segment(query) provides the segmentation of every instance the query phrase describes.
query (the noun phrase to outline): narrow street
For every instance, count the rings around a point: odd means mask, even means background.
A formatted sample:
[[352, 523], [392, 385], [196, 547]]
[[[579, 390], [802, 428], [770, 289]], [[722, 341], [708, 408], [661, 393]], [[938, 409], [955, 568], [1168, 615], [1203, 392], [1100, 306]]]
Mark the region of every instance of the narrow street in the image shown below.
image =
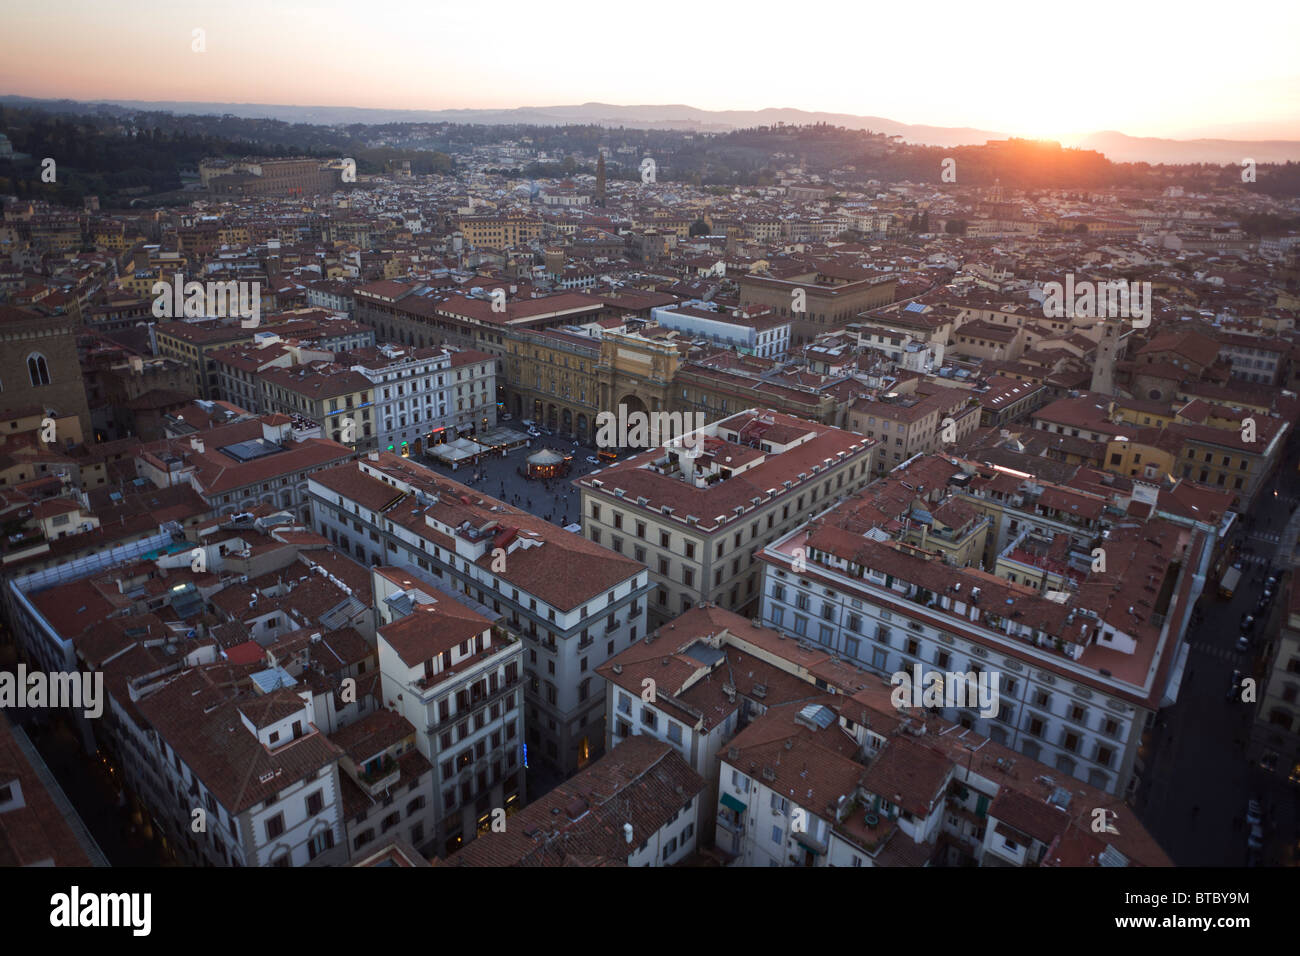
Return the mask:
[[1191, 647], [1186, 676], [1174, 706], [1162, 712], [1143, 744], [1147, 767], [1136, 801], [1137, 814], [1178, 866], [1246, 866], [1248, 861], [1246, 809], [1253, 795], [1264, 798], [1264, 845], [1257, 862], [1267, 867], [1296, 862], [1294, 848], [1300, 836], [1300, 791], [1282, 776], [1264, 771], [1248, 762], [1247, 750], [1256, 704], [1228, 698], [1234, 669], [1255, 680], [1261, 692], [1268, 663], [1264, 650], [1272, 648], [1285, 612], [1284, 577], [1273, 600], [1257, 621], [1250, 650], [1236, 651], [1242, 616], [1254, 613], [1268, 575], [1291, 570], [1296, 534], [1300, 532], [1300, 514], [1296, 510], [1298, 448], [1293, 440], [1273, 479], [1260, 494], [1253, 512], [1242, 516], [1231, 540], [1239, 545], [1243, 566], [1241, 582], [1230, 600], [1218, 597], [1219, 580], [1208, 580], [1198, 607], [1202, 615], [1185, 636]]

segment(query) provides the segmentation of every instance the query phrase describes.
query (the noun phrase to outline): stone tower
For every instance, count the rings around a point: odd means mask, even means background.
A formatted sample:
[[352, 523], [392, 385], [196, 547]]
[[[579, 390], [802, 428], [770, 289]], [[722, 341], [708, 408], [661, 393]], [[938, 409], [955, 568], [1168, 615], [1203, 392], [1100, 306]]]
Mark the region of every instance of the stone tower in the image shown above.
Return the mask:
[[1102, 334], [1098, 343], [1090, 390], [1108, 395], [1113, 394], [1115, 368], [1120, 341], [1121, 322], [1114, 319], [1102, 319]]
[[603, 208], [605, 205], [606, 181], [606, 174], [605, 157], [603, 151], [599, 151], [596, 173], [595, 205]]

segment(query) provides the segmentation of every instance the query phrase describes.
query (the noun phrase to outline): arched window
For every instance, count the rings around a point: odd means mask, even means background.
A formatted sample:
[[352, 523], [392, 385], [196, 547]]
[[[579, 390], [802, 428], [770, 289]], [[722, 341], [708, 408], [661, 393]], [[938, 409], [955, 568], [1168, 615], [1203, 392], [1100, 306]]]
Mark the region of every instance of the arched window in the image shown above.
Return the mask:
[[33, 386], [49, 385], [51, 381], [47, 361], [41, 353], [34, 353], [28, 357], [27, 362], [30, 381]]

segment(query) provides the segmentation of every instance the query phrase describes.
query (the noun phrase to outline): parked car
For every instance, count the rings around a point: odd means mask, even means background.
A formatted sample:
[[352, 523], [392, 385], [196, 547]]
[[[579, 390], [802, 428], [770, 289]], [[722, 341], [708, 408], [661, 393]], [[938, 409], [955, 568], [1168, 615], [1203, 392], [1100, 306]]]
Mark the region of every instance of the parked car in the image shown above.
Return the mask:
[[1245, 634], [1240, 634], [1236, 644], [1236, 650], [1239, 652], [1245, 652], [1249, 650], [1250, 644], [1250, 638]]
[[1234, 670], [1232, 674], [1231, 683], [1226, 695], [1226, 700], [1231, 701], [1239, 699], [1240, 684], [1242, 676], [1240, 670]]
[[601, 463], [600, 459], [594, 456], [587, 456], [585, 460], [590, 464], [599, 466]]
[[1270, 592], [1275, 589], [1278, 581], [1277, 577], [1274, 575], [1270, 575], [1265, 582], [1265, 589]]
[[1255, 627], [1256, 619], [1254, 615], [1248, 614], [1243, 616], [1241, 623], [1241, 630], [1245, 633], [1252, 633]]

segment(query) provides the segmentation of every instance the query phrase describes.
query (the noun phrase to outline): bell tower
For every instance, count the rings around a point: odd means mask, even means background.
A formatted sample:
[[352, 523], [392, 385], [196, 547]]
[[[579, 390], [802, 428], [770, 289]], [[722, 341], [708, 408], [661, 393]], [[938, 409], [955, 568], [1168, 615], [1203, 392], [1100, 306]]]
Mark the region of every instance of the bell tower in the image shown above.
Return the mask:
[[1115, 368], [1120, 341], [1121, 322], [1113, 319], [1102, 319], [1102, 334], [1098, 343], [1091, 384], [1091, 390], [1109, 395], [1113, 394]]

